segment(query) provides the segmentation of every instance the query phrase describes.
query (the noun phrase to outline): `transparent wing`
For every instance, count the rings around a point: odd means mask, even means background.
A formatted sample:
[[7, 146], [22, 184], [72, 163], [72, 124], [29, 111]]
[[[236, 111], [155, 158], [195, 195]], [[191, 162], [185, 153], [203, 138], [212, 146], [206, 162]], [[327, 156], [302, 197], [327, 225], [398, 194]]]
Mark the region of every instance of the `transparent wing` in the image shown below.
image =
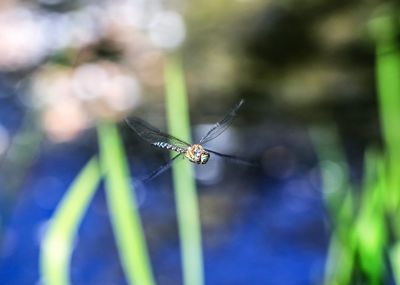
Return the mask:
[[179, 153], [171, 159], [166, 163], [153, 171], [153, 172], [142, 180], [143, 183], [145, 183], [153, 179], [161, 174], [170, 168], [175, 160], [183, 155], [182, 153]]
[[232, 161], [238, 163], [250, 166], [257, 167], [260, 165], [256, 162], [248, 160], [238, 157], [232, 155], [224, 154], [212, 150], [206, 149], [205, 149], [206, 151], [216, 155]]
[[241, 101], [227, 114], [225, 116], [222, 120], [217, 123], [208, 131], [206, 135], [202, 137], [199, 143], [199, 144], [203, 144], [206, 143], [211, 140], [214, 139], [224, 132], [232, 123], [240, 107], [243, 105], [244, 101], [242, 98]]
[[185, 149], [191, 145], [175, 137], [161, 132], [161, 131], [138, 118], [130, 118], [125, 120], [126, 122], [132, 130], [133, 130], [143, 139], [153, 145], [161, 148], [165, 148], [175, 150], [174, 146], [181, 149]]

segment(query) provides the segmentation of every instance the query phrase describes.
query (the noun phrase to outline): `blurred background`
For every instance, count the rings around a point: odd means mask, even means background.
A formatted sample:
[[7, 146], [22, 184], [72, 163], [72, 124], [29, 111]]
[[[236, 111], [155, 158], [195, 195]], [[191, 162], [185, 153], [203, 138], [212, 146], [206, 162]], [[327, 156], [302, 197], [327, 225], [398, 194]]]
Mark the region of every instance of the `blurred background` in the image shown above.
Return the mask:
[[[107, 1], [77, 0], [3, 0], [0, 4], [0, 278], [1, 284], [65, 284], [47, 281], [40, 261], [49, 223], [73, 182], [91, 157], [102, 153], [96, 132], [102, 121], [118, 127], [129, 169], [129, 183], [136, 198], [135, 209], [140, 215], [155, 284], [184, 284], [173, 177], [169, 170], [145, 184], [141, 180], [169, 159], [169, 152], [153, 147], [138, 137], [122, 120], [129, 116], [139, 117], [167, 133], [166, 88], [169, 84], [167, 61], [178, 57], [186, 88], [192, 138], [196, 142], [242, 98], [245, 102], [232, 126], [206, 146], [222, 153], [233, 154], [258, 163], [256, 168], [212, 156], [207, 165], [195, 166], [193, 177], [196, 184], [201, 224], [204, 284], [232, 285], [257, 284], [394, 284], [400, 280], [400, 256], [397, 225], [399, 170], [398, 157], [400, 102], [399, 10], [395, 3], [378, 1], [214, 0], [192, 1], [128, 0]], [[105, 183], [101, 182], [85, 210], [73, 241], [69, 272], [69, 284], [131, 284], [121, 264], [113, 228]]]

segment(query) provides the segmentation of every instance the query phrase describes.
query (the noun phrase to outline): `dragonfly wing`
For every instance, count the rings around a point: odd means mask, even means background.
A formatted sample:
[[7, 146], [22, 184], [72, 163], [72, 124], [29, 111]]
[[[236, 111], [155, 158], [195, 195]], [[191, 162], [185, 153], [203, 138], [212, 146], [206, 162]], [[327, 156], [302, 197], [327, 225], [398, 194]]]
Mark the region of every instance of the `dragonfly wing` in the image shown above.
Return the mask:
[[206, 151], [216, 155], [224, 158], [235, 162], [238, 163], [246, 165], [255, 167], [259, 166], [258, 163], [238, 157], [232, 155], [224, 154], [212, 150], [206, 149], [205, 149]]
[[211, 140], [214, 139], [224, 132], [232, 123], [238, 111], [245, 101], [242, 98], [241, 101], [227, 114], [225, 116], [222, 120], [217, 123], [208, 131], [206, 135], [202, 137], [199, 143], [199, 144], [203, 144], [206, 143]]
[[153, 171], [152, 173], [141, 181], [145, 183], [151, 180], [161, 174], [167, 170], [171, 167], [173, 163], [177, 158], [182, 156], [182, 153], [179, 153], [171, 159], [166, 163]]
[[133, 130], [143, 139], [153, 145], [161, 148], [165, 148], [179, 151], [173, 146], [175, 146], [182, 150], [186, 148], [191, 145], [171, 135], [166, 134], [161, 131], [138, 118], [125, 119], [125, 120], [129, 127]]

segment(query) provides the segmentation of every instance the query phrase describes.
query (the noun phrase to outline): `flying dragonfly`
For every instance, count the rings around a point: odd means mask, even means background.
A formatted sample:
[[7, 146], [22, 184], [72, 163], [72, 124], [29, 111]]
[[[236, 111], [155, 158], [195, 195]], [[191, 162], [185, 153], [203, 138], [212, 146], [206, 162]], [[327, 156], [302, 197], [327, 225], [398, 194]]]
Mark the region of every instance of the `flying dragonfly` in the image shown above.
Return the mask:
[[213, 126], [200, 140], [197, 144], [190, 144], [171, 135], [162, 132], [156, 128], [150, 125], [138, 118], [131, 118], [125, 120], [131, 129], [132, 129], [144, 140], [156, 147], [177, 152], [178, 154], [175, 156], [165, 164], [160, 167], [150, 174], [144, 181], [147, 181], [157, 176], [169, 168], [178, 157], [185, 157], [194, 164], [206, 164], [210, 157], [210, 153], [231, 160], [250, 165], [255, 165], [252, 162], [230, 155], [217, 152], [203, 147], [203, 145], [221, 135], [232, 123], [238, 111], [244, 102], [243, 98], [230, 112], [226, 114], [224, 118], [215, 124]]

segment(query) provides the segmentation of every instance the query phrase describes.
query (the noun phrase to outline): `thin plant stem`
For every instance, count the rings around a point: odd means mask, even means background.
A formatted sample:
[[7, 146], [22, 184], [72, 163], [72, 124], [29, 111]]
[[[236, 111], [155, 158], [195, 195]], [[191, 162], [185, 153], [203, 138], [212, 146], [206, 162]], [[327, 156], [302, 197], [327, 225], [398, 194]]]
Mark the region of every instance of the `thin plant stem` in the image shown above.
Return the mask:
[[130, 183], [129, 173], [123, 146], [116, 126], [110, 122], [104, 121], [98, 124], [98, 132], [100, 148], [101, 165], [103, 173], [105, 177], [107, 201], [109, 209], [111, 221], [115, 235], [117, 245], [123, 268], [129, 284], [151, 285], [155, 284], [148, 255], [146, 243], [143, 230], [140, 219], [137, 203], [132, 187]]
[[92, 158], [82, 170], [71, 186], [67, 191], [64, 197], [57, 208], [55, 213], [49, 224], [46, 234], [41, 244], [40, 270], [41, 270], [43, 284], [48, 285], [66, 285], [70, 284], [69, 275], [69, 265], [73, 249], [74, 240], [76, 236], [78, 228], [94, 194], [101, 177], [100, 169], [96, 158]]
[[[172, 169], [177, 209], [177, 213], [182, 254], [184, 284], [189, 285], [201, 285], [204, 283], [203, 262], [201, 239], [201, 228], [198, 205], [198, 200], [194, 178], [193, 166], [188, 161], [180, 161], [173, 165]], [[166, 57], [165, 64], [166, 103], [168, 127], [171, 134], [189, 142], [191, 141], [190, 128], [190, 124], [188, 108], [188, 104], [181, 60], [177, 54], [170, 54]]]

